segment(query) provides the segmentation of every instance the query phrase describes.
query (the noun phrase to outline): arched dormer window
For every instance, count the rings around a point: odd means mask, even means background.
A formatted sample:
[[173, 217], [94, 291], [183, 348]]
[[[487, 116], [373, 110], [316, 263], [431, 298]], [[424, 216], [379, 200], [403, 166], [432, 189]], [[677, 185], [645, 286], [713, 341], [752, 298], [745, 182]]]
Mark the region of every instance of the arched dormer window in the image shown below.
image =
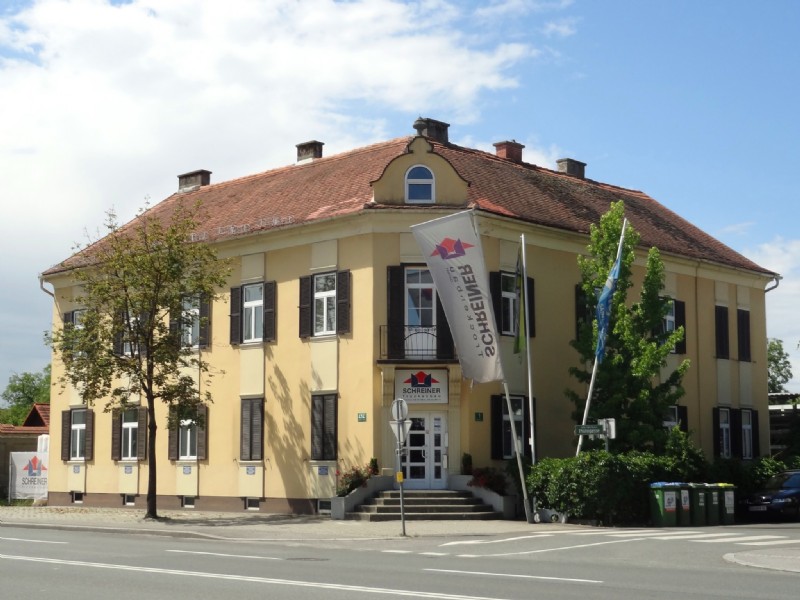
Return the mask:
[[410, 168], [406, 174], [405, 183], [405, 198], [407, 203], [433, 203], [435, 200], [435, 182], [433, 174], [426, 166], [417, 165]]

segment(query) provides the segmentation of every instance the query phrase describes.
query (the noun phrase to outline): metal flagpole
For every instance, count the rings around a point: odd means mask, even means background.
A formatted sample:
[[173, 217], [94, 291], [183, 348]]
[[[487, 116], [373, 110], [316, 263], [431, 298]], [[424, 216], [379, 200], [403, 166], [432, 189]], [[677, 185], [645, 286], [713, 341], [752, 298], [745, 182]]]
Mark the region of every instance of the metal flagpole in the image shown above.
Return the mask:
[[532, 370], [531, 361], [530, 326], [529, 304], [528, 297], [529, 291], [527, 280], [526, 248], [524, 233], [520, 237], [521, 241], [522, 263], [523, 272], [522, 275], [522, 284], [524, 288], [525, 333], [526, 349], [527, 375], [530, 430], [530, 437], [529, 441], [531, 450], [532, 463], [536, 464], [536, 456], [534, 439], [535, 437], [535, 420], [534, 416]]
[[513, 417], [513, 412], [506, 380], [503, 380], [503, 386], [504, 390], [514, 446], [523, 494], [523, 498], [526, 520], [529, 524], [533, 522], [528, 496], [521, 456], [521, 444], [518, 437]]
[[[612, 267], [598, 302], [598, 308], [603, 303], [603, 293], [608, 294], [607, 299], [608, 306], [605, 310], [609, 313], [617, 278], [618, 278], [622, 251], [628, 219], [624, 218], [615, 261]], [[604, 351], [606, 331], [601, 327], [599, 310], [598, 313], [598, 338], [592, 374], [583, 416], [582, 424], [585, 425], [588, 418], [589, 410], [599, 363], [602, 361], [602, 356]], [[580, 453], [582, 446], [584, 436], [580, 433], [576, 453], [576, 457]], [[610, 321], [610, 314], [606, 314], [606, 327]]]

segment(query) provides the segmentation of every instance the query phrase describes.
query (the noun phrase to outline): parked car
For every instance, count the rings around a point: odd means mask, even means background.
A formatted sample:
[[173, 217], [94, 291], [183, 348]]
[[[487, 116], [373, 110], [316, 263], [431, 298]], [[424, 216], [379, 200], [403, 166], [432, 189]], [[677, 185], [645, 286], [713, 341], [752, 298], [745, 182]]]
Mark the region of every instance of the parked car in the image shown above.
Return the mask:
[[800, 469], [785, 471], [771, 477], [764, 485], [762, 489], [750, 495], [743, 500], [743, 508], [752, 516], [764, 515], [769, 516], [786, 516], [800, 518]]

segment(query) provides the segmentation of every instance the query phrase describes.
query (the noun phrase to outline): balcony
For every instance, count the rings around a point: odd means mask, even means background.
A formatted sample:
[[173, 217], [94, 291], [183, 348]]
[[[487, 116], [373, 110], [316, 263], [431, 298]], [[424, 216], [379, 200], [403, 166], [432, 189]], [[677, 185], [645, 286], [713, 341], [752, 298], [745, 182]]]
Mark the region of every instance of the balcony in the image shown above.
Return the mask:
[[429, 361], [455, 361], [457, 357], [449, 329], [446, 325], [442, 327], [399, 326], [381, 325], [380, 330], [380, 358], [386, 360], [404, 360], [412, 362]]

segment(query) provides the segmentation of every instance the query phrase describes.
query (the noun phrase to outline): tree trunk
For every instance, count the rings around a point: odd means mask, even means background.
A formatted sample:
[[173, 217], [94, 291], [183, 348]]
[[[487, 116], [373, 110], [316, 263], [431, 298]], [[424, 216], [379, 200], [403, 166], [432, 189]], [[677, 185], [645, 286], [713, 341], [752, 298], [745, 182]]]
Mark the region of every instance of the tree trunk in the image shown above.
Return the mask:
[[157, 476], [156, 435], [157, 426], [156, 421], [155, 401], [151, 394], [147, 394], [148, 412], [148, 479], [146, 519], [157, 519]]

